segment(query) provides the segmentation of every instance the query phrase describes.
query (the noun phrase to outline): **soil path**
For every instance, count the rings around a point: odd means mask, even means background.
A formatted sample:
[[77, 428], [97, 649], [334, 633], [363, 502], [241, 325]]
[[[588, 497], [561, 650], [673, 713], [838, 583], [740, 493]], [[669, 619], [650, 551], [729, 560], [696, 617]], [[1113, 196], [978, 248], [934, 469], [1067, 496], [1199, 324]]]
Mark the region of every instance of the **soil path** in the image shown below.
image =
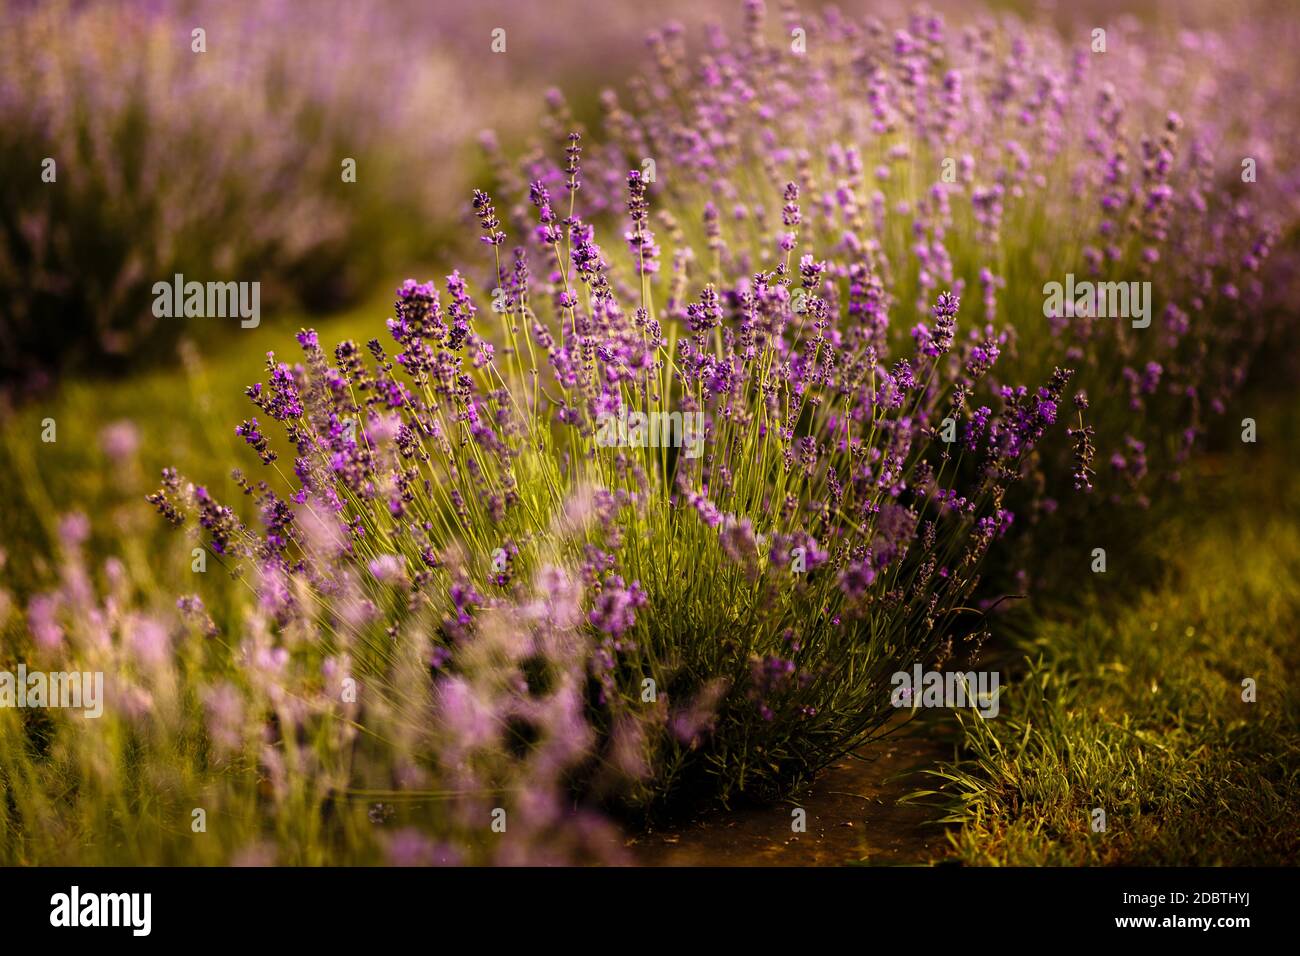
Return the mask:
[[[913, 721], [824, 770], [808, 789], [776, 805], [704, 812], [690, 821], [636, 836], [627, 843], [637, 864], [653, 866], [710, 866], [925, 865], [941, 859], [947, 845], [943, 827], [935, 822], [939, 813], [932, 807], [896, 802], [910, 791], [933, 788], [921, 771], [953, 754], [940, 718]], [[806, 810], [806, 833], [792, 833], [792, 811], [799, 806]]]

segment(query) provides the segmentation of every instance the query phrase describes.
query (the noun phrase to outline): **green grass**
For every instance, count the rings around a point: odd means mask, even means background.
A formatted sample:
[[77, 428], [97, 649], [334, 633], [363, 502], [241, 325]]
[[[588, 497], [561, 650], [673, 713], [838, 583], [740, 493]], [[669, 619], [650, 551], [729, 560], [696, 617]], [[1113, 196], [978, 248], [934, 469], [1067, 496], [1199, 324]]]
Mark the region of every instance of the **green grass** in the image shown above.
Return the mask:
[[[1111, 552], [1108, 575], [1081, 574], [1073, 591], [1054, 594], [1054, 606], [1038, 609], [1013, 648], [1022, 658], [995, 720], [964, 714], [965, 742], [959, 759], [936, 770], [939, 788], [916, 799], [940, 799], [952, 824], [952, 856], [971, 865], [1205, 865], [1294, 864], [1300, 854], [1300, 511], [1296, 505], [1300, 481], [1282, 449], [1295, 446], [1294, 431], [1279, 407], [1265, 421], [1285, 438], [1239, 448], [1201, 469], [1173, 516], [1134, 528], [1135, 547]], [[1256, 681], [1256, 703], [1242, 701], [1245, 677]], [[1092, 831], [1093, 809], [1106, 811], [1106, 832]], [[1143, 556], [1137, 567], [1124, 561], [1125, 553]]]

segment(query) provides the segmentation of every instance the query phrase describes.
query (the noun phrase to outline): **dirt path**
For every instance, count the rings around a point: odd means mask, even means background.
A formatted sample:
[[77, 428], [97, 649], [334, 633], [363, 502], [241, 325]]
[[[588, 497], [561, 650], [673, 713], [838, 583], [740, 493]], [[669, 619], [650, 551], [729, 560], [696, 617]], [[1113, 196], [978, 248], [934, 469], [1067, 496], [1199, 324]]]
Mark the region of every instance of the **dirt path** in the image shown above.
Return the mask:
[[[943, 828], [934, 822], [937, 812], [930, 807], [896, 803], [906, 793], [931, 786], [919, 772], [952, 754], [936, 718], [911, 722], [881, 741], [862, 747], [857, 758], [846, 758], [824, 771], [809, 789], [774, 806], [708, 812], [689, 822], [640, 835], [628, 843], [637, 864], [655, 866], [791, 866], [865, 864], [880, 865], [923, 865], [939, 859], [946, 845]], [[797, 806], [807, 810], [806, 833], [792, 833], [792, 812]]]

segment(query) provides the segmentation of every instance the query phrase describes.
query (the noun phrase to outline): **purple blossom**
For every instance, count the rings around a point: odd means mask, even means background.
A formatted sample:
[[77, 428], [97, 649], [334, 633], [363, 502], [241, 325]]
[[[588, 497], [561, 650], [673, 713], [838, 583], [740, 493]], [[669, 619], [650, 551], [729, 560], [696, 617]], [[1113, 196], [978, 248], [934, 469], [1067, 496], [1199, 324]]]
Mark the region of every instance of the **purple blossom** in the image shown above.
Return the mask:
[[603, 586], [588, 617], [589, 621], [597, 630], [615, 637], [620, 637], [636, 623], [635, 610], [646, 605], [648, 597], [635, 580], [630, 586], [625, 586], [622, 578], [614, 574]]

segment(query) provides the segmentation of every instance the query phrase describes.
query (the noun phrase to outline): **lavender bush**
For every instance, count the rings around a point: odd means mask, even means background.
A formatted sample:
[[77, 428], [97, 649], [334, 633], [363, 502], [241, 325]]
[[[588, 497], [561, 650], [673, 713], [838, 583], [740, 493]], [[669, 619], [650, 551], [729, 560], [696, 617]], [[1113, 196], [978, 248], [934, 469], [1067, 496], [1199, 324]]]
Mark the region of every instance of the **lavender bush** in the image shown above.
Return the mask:
[[[349, 193], [339, 174], [343, 156], [369, 158], [365, 132], [353, 124], [361, 119], [374, 137], [395, 128], [391, 113], [365, 113], [349, 103], [374, 77], [376, 64], [338, 55], [337, 44], [307, 31], [289, 48], [272, 40], [276, 17], [209, 4], [168, 11], [150, 4], [92, 5], [7, 4], [0, 20], [0, 183], [0, 287], [4, 293], [0, 364], [7, 382], [38, 386], [66, 364], [122, 363], [174, 343], [181, 324], [153, 317], [151, 286], [180, 272], [196, 280], [262, 280], [268, 306], [313, 294], [323, 303], [348, 292], [348, 283], [373, 278], [377, 260], [347, 253], [347, 234], [359, 225], [357, 211], [380, 203], [383, 177], [360, 176]], [[391, 70], [386, 82], [392, 88], [413, 88], [412, 77]], [[191, 30], [207, 30], [206, 52], [193, 52]]]
[[[773, 184], [789, 178], [801, 190], [804, 235], [842, 262], [818, 280], [847, 308], [869, 270], [901, 331], [926, 315], [938, 290], [948, 289], [972, 303], [979, 335], [996, 334], [1005, 355], [995, 375], [1037, 380], [1059, 365], [1078, 370], [1075, 385], [1092, 405], [1087, 422], [1070, 410], [1071, 441], [1056, 443], [1039, 505], [1052, 509], [1072, 484], [1107, 501], [1146, 501], [1159, 480], [1178, 477], [1179, 466], [1209, 431], [1232, 426], [1218, 421], [1269, 328], [1260, 313], [1265, 289], [1260, 274], [1280, 229], [1294, 221], [1296, 167], [1282, 149], [1295, 132], [1276, 101], [1276, 88], [1253, 77], [1259, 23], [1237, 27], [1233, 43], [1210, 31], [1183, 31], [1172, 43], [1125, 20], [1103, 19], [1111, 29], [1100, 41], [1086, 29], [1071, 36], [1013, 21], [982, 20], [952, 31], [935, 15], [916, 13], [898, 25], [784, 9], [778, 27], [768, 21], [761, 2], [750, 2], [745, 35], [737, 40], [714, 30], [701, 56], [689, 57], [680, 28], [651, 37], [657, 70], [632, 82], [630, 109], [612, 91], [604, 96], [610, 168], [652, 162], [666, 220], [690, 236], [693, 275], [709, 278], [770, 268], [781, 253], [763, 242], [761, 225], [781, 200]], [[1149, 284], [1144, 315], [1091, 316], [1050, 303], [1046, 286], [1083, 282]], [[565, 170], [539, 153], [525, 163], [525, 174], [555, 190]], [[606, 176], [592, 182], [596, 208], [612, 208], [618, 194]], [[1269, 168], [1271, 218], [1254, 199], [1256, 173]], [[1260, 106], [1247, 112], [1224, 107], [1239, 97]]]
[[[778, 260], [773, 269], [694, 285], [683, 264], [696, 255], [683, 232], [654, 237], [646, 185], [637, 169], [627, 174], [625, 245], [601, 248], [595, 229], [574, 211], [582, 180], [580, 139], [569, 139], [562, 198], [533, 183], [533, 241], [502, 257], [508, 239], [489, 196], [477, 192], [473, 205], [498, 270], [490, 307], [475, 301], [463, 276], [402, 286], [389, 327], [396, 349], [344, 342], [329, 356], [307, 330], [299, 365], [268, 357], [268, 379], [247, 390], [257, 412], [237, 429], [272, 474], [246, 490], [258, 500], [263, 526], [256, 531], [206, 492], [172, 475], [152, 500], [177, 525], [193, 514], [211, 551], [271, 592], [285, 627], [307, 612], [294, 596], [302, 589], [338, 619], [338, 581], [354, 575], [382, 625], [357, 660], [366, 676], [401, 694], [386, 647], [400, 634], [420, 644], [426, 664], [454, 676], [461, 655], [477, 653], [482, 614], [555, 598], [557, 567], [581, 612], [587, 713], [599, 733], [601, 761], [640, 769], [629, 799], [644, 801], [699, 784], [725, 798], [735, 791], [768, 792], [814, 771], [879, 728], [891, 716], [887, 680], [903, 661], [951, 653], [951, 642], [979, 630], [965, 608], [985, 552], [1013, 519], [1002, 499], [1044, 433], [1055, 425], [1071, 373], [1060, 368], [1034, 386], [986, 388], [1003, 343], [988, 327], [960, 332], [958, 297], [940, 292], [914, 346], [896, 352], [888, 334], [887, 304], [872, 262], [818, 259], [803, 236], [799, 187], [789, 182], [778, 219], [760, 224]], [[970, 409], [973, 419], [955, 449], [934, 440], [940, 421]], [[683, 448], [670, 416], [700, 423], [699, 448]], [[294, 465], [286, 472], [268, 433], [273, 421], [286, 432]], [[665, 302], [654, 291], [662, 260], [670, 261]], [[830, 279], [855, 279], [843, 298]], [[421, 627], [422, 613], [442, 622], [436, 629]], [[402, 600], [382, 597], [399, 581]], [[711, 253], [730, 257], [715, 236]]]

